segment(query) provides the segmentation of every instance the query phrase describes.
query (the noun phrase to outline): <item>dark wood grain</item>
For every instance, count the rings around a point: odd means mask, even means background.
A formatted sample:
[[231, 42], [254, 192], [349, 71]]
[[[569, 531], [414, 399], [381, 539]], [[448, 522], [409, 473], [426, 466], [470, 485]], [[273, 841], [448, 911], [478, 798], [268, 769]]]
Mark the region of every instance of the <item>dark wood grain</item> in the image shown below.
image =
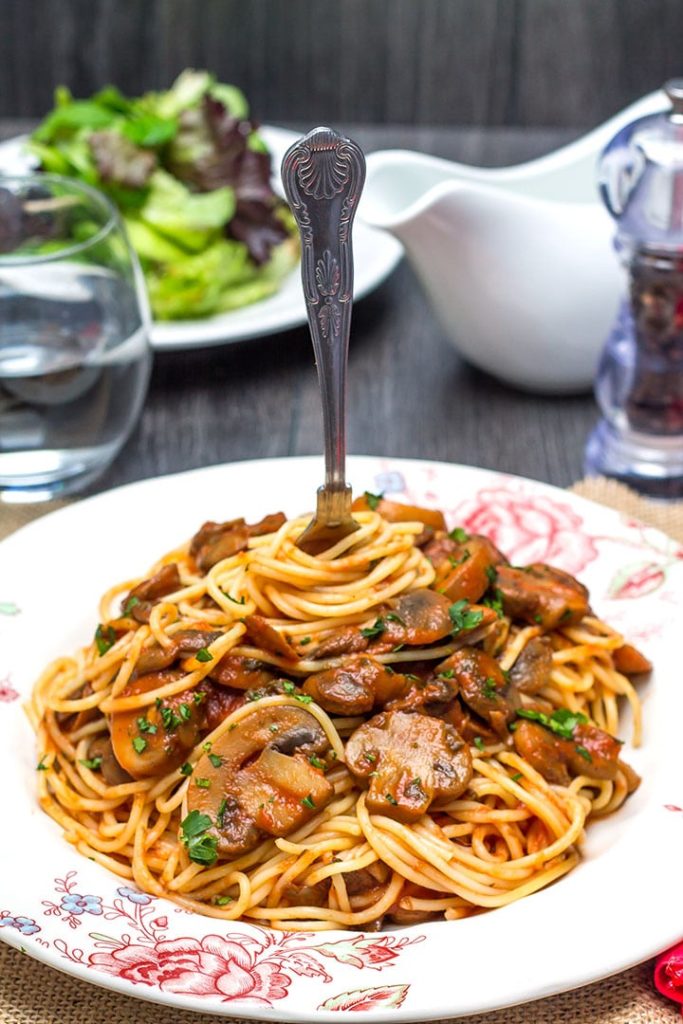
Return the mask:
[[[348, 376], [349, 452], [434, 459], [480, 465], [565, 486], [581, 477], [583, 444], [597, 412], [592, 397], [554, 398], [523, 394], [466, 365], [449, 344], [409, 266], [404, 262], [382, 287], [354, 307]], [[156, 354], [148, 397], [139, 425], [120, 456], [92, 490], [97, 491], [129, 481], [226, 461], [321, 452], [321, 420], [318, 388], [307, 327], [274, 336], [221, 347]], [[402, 126], [341, 126], [367, 150], [403, 146], [480, 164], [501, 164], [526, 159], [557, 147], [572, 135], [567, 131], [413, 128]], [[2, 122], [0, 138], [26, 128], [26, 122]]]
[[0, 117], [41, 116], [50, 107], [53, 88], [63, 82], [83, 96], [111, 80], [130, 93], [166, 87], [184, 67], [206, 67], [246, 90], [257, 118], [270, 122], [301, 119], [309, 123], [336, 120], [374, 123], [569, 126], [595, 124], [681, 71], [683, 40], [683, 4], [678, 0], [0, 0]]

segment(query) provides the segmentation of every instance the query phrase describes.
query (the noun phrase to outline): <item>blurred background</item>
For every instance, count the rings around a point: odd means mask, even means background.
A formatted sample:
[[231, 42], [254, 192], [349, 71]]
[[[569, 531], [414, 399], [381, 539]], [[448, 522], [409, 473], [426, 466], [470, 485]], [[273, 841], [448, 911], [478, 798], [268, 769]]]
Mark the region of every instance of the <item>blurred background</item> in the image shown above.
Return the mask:
[[0, 0], [0, 117], [40, 117], [51, 107], [53, 86], [63, 82], [77, 95], [88, 95], [110, 80], [130, 95], [167, 86], [185, 66], [207, 68], [246, 91], [255, 117], [269, 123], [327, 121], [404, 124], [585, 127], [597, 123], [679, 72], [683, 37], [683, 4], [678, 0]]

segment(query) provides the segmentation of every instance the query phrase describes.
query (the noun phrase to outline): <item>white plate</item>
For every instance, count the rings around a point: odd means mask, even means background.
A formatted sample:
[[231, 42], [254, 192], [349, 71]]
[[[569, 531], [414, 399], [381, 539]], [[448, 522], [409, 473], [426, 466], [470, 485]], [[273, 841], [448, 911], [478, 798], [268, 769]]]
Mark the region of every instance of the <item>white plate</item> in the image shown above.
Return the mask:
[[144, 897], [64, 843], [58, 827], [35, 805], [35, 744], [20, 705], [45, 662], [86, 642], [92, 635], [99, 595], [115, 581], [143, 573], [158, 556], [192, 534], [204, 519], [227, 519], [240, 513], [255, 518], [282, 506], [289, 515], [310, 507], [323, 470], [319, 458], [237, 463], [138, 483], [88, 499], [33, 523], [0, 544], [0, 773], [3, 782], [0, 893], [0, 937], [51, 965], [90, 982], [169, 1005], [233, 1016], [312, 1022], [331, 1021], [363, 1011], [368, 1020], [428, 1020], [494, 1009], [559, 992], [617, 972], [676, 942], [683, 930], [683, 888], [677, 881], [683, 861], [683, 775], [680, 731], [683, 718], [683, 688], [680, 684], [680, 609], [683, 587], [683, 549], [663, 535], [597, 505], [545, 485], [467, 467], [364, 457], [351, 460], [350, 477], [356, 490], [395, 492], [403, 499], [444, 508], [450, 521], [487, 532], [514, 561], [547, 560], [578, 574], [589, 585], [596, 610], [644, 649], [656, 663], [655, 679], [642, 687], [645, 720], [644, 747], [624, 755], [643, 776], [643, 785], [618, 814], [589, 828], [580, 866], [555, 885], [508, 907], [461, 921], [430, 923], [385, 933], [338, 932], [285, 935], [238, 923], [229, 925], [184, 911], [166, 901]]
[[[156, 350], [167, 350], [227, 344], [264, 336], [296, 327], [307, 322], [299, 268], [297, 267], [284, 280], [281, 288], [276, 294], [259, 302], [231, 312], [198, 320], [153, 323], [150, 339]], [[393, 270], [402, 257], [403, 250], [399, 242], [387, 233], [372, 227], [356, 219], [353, 230], [353, 241], [355, 270], [354, 299], [359, 300], [380, 285]], [[0, 142], [0, 173], [28, 173], [35, 165], [24, 147], [26, 135]], [[294, 132], [271, 126], [263, 126], [260, 131], [273, 156], [274, 186], [282, 196], [279, 168], [286, 149], [301, 136]]]

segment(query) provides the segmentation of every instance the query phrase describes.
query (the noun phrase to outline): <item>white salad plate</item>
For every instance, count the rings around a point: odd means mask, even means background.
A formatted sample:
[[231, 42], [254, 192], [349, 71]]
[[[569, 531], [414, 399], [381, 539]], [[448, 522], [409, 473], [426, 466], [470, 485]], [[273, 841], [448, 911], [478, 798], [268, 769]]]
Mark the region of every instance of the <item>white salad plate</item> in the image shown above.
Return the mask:
[[[267, 298], [229, 313], [193, 320], [153, 322], [150, 341], [155, 350], [172, 350], [234, 343], [264, 336], [294, 328], [307, 323], [299, 267], [286, 276], [278, 292]], [[404, 253], [401, 244], [386, 232], [367, 225], [357, 218], [353, 230], [355, 274], [354, 299], [359, 300], [379, 286], [395, 268]], [[36, 166], [25, 146], [27, 136], [20, 136], [0, 142], [0, 174], [28, 173]], [[279, 194], [283, 195], [279, 175], [279, 169], [286, 150], [301, 137], [298, 133], [277, 127], [264, 126], [259, 130], [271, 153], [274, 176], [273, 186]]]
[[0, 543], [0, 776], [3, 780], [3, 841], [0, 847], [0, 938], [40, 960], [78, 978], [126, 994], [181, 1008], [244, 1018], [313, 1022], [364, 1019], [372, 1022], [426, 1020], [472, 1014], [544, 997], [606, 977], [645, 959], [679, 940], [683, 932], [683, 747], [680, 741], [683, 701], [680, 673], [680, 626], [683, 597], [683, 547], [655, 530], [566, 492], [539, 483], [469, 467], [417, 461], [357, 457], [350, 460], [349, 475], [357, 494], [364, 489], [443, 509], [449, 523], [489, 535], [514, 563], [546, 561], [578, 575], [589, 586], [594, 610], [642, 649], [655, 663], [653, 678], [638, 684], [644, 707], [644, 745], [631, 749], [629, 717], [624, 713], [625, 758], [643, 776], [640, 788], [616, 815], [588, 827], [579, 867], [553, 885], [512, 905], [460, 921], [427, 923], [373, 934], [349, 931], [283, 934], [240, 922], [226, 923], [182, 910], [167, 900], [149, 897], [76, 852], [35, 802], [37, 748], [21, 705], [47, 662], [90, 641], [96, 624], [98, 598], [113, 582], [142, 575], [160, 555], [192, 535], [205, 519], [254, 518], [281, 509], [291, 516], [311, 507], [323, 468], [318, 457], [235, 463], [132, 484], [76, 503], [32, 523]]

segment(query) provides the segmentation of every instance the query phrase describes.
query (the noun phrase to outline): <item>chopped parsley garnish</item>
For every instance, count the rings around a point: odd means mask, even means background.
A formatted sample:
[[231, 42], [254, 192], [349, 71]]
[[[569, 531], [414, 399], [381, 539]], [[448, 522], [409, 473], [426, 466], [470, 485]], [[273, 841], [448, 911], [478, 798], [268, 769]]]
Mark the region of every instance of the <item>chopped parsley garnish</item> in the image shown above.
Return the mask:
[[380, 635], [385, 629], [383, 619], [379, 617], [372, 626], [363, 628], [360, 631], [362, 636], [366, 638], [370, 638]]
[[451, 555], [446, 556], [451, 567], [454, 568], [465, 563], [471, 556], [470, 551], [466, 549], [462, 557], [458, 559]]
[[213, 767], [217, 768], [221, 767], [223, 762], [221, 756], [211, 753], [208, 756], [211, 763]]
[[387, 621], [395, 622], [401, 625], [405, 626], [405, 622], [400, 616], [393, 612], [389, 612], [385, 614], [384, 619]]
[[269, 730], [273, 733], [277, 733], [279, 731], [279, 727], [274, 723], [269, 726]]
[[219, 829], [223, 827], [224, 823], [224, 819], [227, 808], [227, 800], [223, 797], [219, 806], [217, 814], [216, 822]]
[[371, 763], [376, 762], [377, 758], [377, 754], [367, 751], [363, 755], [365, 759]]
[[209, 662], [214, 660], [214, 657], [209, 650], [205, 647], [198, 650], [195, 656], [197, 661], [201, 663]]
[[450, 531], [448, 535], [450, 539], [458, 543], [464, 543], [469, 540], [469, 536], [465, 530], [461, 527], [457, 527]]
[[442, 673], [438, 673], [437, 678], [444, 679], [452, 679], [454, 676], [454, 671], [451, 667], [451, 669], [444, 670]]
[[495, 681], [492, 677], [487, 677], [484, 682], [482, 688], [482, 693], [485, 698], [490, 699], [494, 699], [498, 696]]
[[47, 771], [48, 767], [45, 763], [45, 759], [47, 755], [43, 755], [37, 765], [36, 768], [37, 771]]
[[414, 674], [410, 673], [405, 673], [404, 678], [408, 679], [408, 680], [416, 682], [420, 682], [420, 677]]
[[391, 805], [396, 806], [398, 805], [398, 801], [395, 798], [391, 793], [386, 793], [385, 796], [386, 801], [390, 803]]
[[212, 748], [212, 743], [209, 741], [207, 741], [202, 744], [202, 749], [205, 753], [209, 753], [210, 752]]
[[212, 824], [210, 816], [193, 809], [181, 823], [181, 840], [186, 846], [190, 860], [197, 863], [209, 866], [213, 865], [217, 859], [217, 837], [206, 834]]
[[234, 897], [228, 895], [216, 896], [213, 901], [215, 905], [222, 906], [230, 903], [234, 901]]
[[245, 605], [245, 596], [243, 595], [238, 599], [232, 597], [228, 592], [222, 591], [225, 597], [229, 599], [230, 601], [239, 605]]
[[588, 750], [584, 746], [580, 745], [576, 745], [576, 750], [579, 755], [587, 761], [592, 763], [592, 756]]
[[537, 722], [564, 739], [572, 739], [576, 725], [588, 723], [588, 718], [580, 712], [574, 712], [566, 708], [558, 708], [549, 716], [542, 712], [536, 710], [523, 708], [517, 710], [517, 716]]
[[325, 763], [316, 756], [312, 754], [309, 758], [309, 763], [314, 767], [318, 769], [325, 770]]
[[204, 777], [198, 777], [194, 779], [195, 785], [199, 788], [206, 789], [210, 788], [211, 784], [211, 779]]
[[282, 684], [283, 692], [291, 695], [296, 692], [296, 688], [293, 682], [288, 680], [284, 680]]
[[102, 756], [98, 755], [90, 759], [82, 759], [78, 762], [90, 770], [95, 771], [99, 769], [102, 763]]
[[107, 653], [117, 640], [116, 632], [111, 625], [105, 627], [101, 624], [98, 624], [95, 634], [95, 641], [100, 657]]
[[485, 749], [485, 745], [483, 739], [479, 736], [475, 736], [473, 741], [475, 745], [479, 751], [483, 751]]
[[490, 583], [494, 583], [497, 579], [498, 575], [496, 568], [492, 565], [486, 565], [485, 572], [487, 577]]
[[185, 703], [181, 703], [178, 709], [182, 720], [187, 721], [191, 718], [191, 709], [189, 705]]
[[124, 615], [128, 616], [136, 606], [140, 604], [140, 599], [136, 596], [129, 597], [124, 606], [123, 611]]
[[143, 737], [137, 736], [132, 739], [132, 745], [137, 754], [142, 754], [147, 747], [147, 741]]
[[456, 635], [462, 631], [467, 630], [471, 630], [481, 623], [484, 614], [480, 611], [472, 611], [466, 599], [462, 599], [449, 606], [449, 614], [453, 627], [451, 631], [452, 635]]
[[161, 706], [159, 710], [164, 729], [168, 732], [174, 731], [181, 723], [182, 721], [174, 712], [172, 708], [165, 706]]
[[193, 699], [194, 703], [199, 704], [205, 698], [206, 694], [204, 691], [197, 691], [193, 693]]
[[305, 636], [307, 637], [300, 638], [298, 642], [300, 646], [304, 646], [310, 644], [312, 640], [312, 636]]
[[379, 505], [383, 498], [383, 494], [378, 495], [367, 491], [365, 491], [364, 495], [366, 502], [371, 511], [376, 511]]
[[542, 625], [543, 621], [542, 615], [538, 614], [534, 614], [534, 620], [537, 624]]
[[310, 794], [301, 800], [302, 805], [310, 809], [315, 809], [316, 806], [311, 794]]
[[503, 597], [502, 592], [497, 588], [495, 588], [493, 597], [483, 599], [482, 604], [496, 612], [498, 618], [504, 618]]
[[192, 775], [193, 771], [193, 767], [190, 763], [186, 762], [180, 766], [179, 770], [180, 774], [186, 777]]
[[404, 643], [400, 643], [398, 644], [392, 648], [392, 653], [397, 653], [403, 649], [405, 645]]
[[145, 716], [137, 717], [137, 722], [136, 722], [138, 729], [141, 733], [146, 733], [155, 734], [157, 731], [157, 726], [149, 722]]
[[572, 612], [570, 608], [565, 608], [559, 620], [560, 623], [564, 622], [571, 617]]
[[311, 703], [313, 699], [312, 696], [306, 694], [296, 693], [294, 695], [294, 699], [303, 704], [307, 704]]
[[511, 780], [517, 782], [515, 781], [519, 781], [522, 777], [522, 773], [520, 772], [516, 772], [511, 776]]

